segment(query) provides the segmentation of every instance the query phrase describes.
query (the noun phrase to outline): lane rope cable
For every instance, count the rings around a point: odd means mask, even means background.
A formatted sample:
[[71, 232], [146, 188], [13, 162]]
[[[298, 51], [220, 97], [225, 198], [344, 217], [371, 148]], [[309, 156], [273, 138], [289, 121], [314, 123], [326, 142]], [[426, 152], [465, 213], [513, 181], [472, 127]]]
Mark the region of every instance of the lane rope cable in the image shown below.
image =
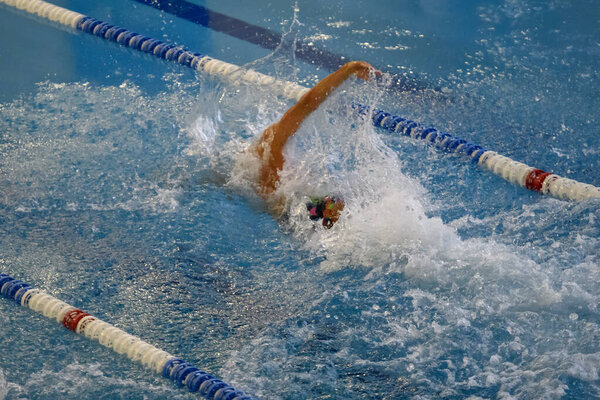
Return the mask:
[[[279, 80], [256, 71], [250, 70], [197, 53], [128, 30], [40, 0], [0, 0], [0, 2], [46, 19], [158, 57], [168, 61], [172, 61], [195, 70], [217, 76], [225, 80], [237, 82], [241, 80], [247, 83], [268, 86], [277, 93], [291, 100], [299, 100], [309, 89], [295, 83]], [[532, 167], [457, 137], [420, 124], [414, 121], [379, 110], [356, 104], [357, 110], [365, 115], [369, 115], [374, 125], [390, 132], [425, 141], [447, 151], [464, 155], [474, 163], [488, 170], [510, 182], [536, 192], [565, 200], [584, 200], [590, 198], [600, 198], [600, 188]]]
[[206, 398], [216, 400], [257, 400], [253, 397], [249, 396], [187, 362], [168, 353], [106, 322], [62, 301], [39, 289], [31, 286], [6, 274], [0, 273], [0, 294], [22, 306], [28, 308], [60, 323], [66, 328], [78, 334], [97, 341], [103, 346], [110, 348], [136, 362], [140, 363], [145, 367], [163, 375], [165, 378], [169, 378], [179, 386], [186, 386], [190, 392], [198, 392]]

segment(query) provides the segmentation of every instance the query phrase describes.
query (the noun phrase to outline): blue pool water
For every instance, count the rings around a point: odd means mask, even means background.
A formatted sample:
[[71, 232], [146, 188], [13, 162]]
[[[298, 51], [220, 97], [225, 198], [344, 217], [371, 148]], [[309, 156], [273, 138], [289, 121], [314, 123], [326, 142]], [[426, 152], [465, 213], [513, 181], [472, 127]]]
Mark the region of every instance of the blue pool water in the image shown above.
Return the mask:
[[[494, 1], [344, 2], [338, 9], [324, 2], [298, 0], [295, 21], [293, 3], [280, 1], [262, 5], [229, 1], [194, 3], [353, 59], [363, 59], [424, 89], [406, 92], [351, 80], [312, 116], [289, 145], [281, 190], [292, 200], [288, 221], [274, 221], [250, 187], [242, 151], [262, 129], [279, 117], [291, 104], [267, 91], [244, 85], [229, 85], [82, 33], [76, 33], [0, 7], [0, 269], [212, 373], [246, 392], [264, 399], [600, 398], [600, 201], [563, 202], [518, 188], [458, 157], [403, 137], [388, 136], [347, 111], [351, 101], [367, 103], [448, 132], [538, 168], [599, 186], [600, 32], [595, 1]], [[35, 313], [4, 299], [0, 305], [0, 399], [184, 399], [198, 396]], [[294, 60], [288, 45], [273, 52], [133, 1], [63, 1], [55, 4], [227, 61], [310, 86], [329, 72], [325, 68]], [[302, 214], [304, 195], [314, 189], [342, 193], [348, 204], [345, 216], [330, 232], [317, 229]]]

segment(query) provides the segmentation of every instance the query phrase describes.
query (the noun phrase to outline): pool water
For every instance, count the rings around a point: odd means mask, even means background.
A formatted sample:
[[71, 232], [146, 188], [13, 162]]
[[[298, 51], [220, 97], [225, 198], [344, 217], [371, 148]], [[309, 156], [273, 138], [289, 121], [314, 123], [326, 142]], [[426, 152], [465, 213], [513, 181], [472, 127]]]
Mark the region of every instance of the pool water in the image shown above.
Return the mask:
[[[237, 83], [230, 85], [82, 33], [74, 33], [0, 5], [0, 272], [10, 274], [198, 366], [249, 394], [266, 399], [325, 399], [600, 398], [600, 200], [567, 202], [541, 196], [513, 185], [455, 155], [377, 130], [350, 110], [352, 102], [366, 103], [448, 132], [535, 167], [599, 186], [600, 32], [595, 1], [500, 1], [343, 2], [337, 11], [324, 2], [300, 1], [263, 4], [206, 1], [195, 4], [285, 34], [285, 44], [300, 40], [353, 59], [361, 59], [418, 86], [418, 90], [400, 91], [390, 78], [374, 84], [350, 79], [307, 121], [288, 146], [280, 190], [289, 200], [287, 220], [274, 220], [253, 191], [243, 150], [292, 104], [267, 90]], [[0, 302], [0, 399], [181, 399], [198, 397], [165, 379], [27, 309], [5, 299]], [[230, 62], [310, 86], [330, 71], [292, 58], [292, 45], [270, 51], [133, 1], [63, 1], [55, 4]], [[348, 205], [340, 222], [327, 232], [306, 218], [304, 203], [313, 192], [341, 194]]]

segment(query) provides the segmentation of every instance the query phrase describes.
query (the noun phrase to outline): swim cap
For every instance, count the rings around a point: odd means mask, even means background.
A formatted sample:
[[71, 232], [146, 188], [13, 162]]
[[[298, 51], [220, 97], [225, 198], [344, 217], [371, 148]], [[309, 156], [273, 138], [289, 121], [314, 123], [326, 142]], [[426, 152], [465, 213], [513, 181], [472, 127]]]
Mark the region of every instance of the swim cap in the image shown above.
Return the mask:
[[334, 222], [337, 220], [336, 204], [343, 208], [344, 202], [340, 199], [334, 196], [326, 196], [321, 198], [315, 197], [311, 197], [311, 201], [306, 203], [307, 210], [309, 213], [309, 218], [314, 221], [316, 221], [322, 218], [323, 220], [322, 225], [328, 229], [332, 227]]

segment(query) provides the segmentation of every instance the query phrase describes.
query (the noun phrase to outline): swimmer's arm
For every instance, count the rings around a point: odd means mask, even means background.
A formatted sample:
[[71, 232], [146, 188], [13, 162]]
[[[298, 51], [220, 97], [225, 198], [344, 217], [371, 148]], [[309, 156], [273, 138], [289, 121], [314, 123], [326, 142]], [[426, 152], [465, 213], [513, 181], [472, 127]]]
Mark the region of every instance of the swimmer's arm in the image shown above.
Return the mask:
[[[310, 90], [293, 106], [284, 114], [280, 121], [267, 128], [263, 133], [257, 144], [258, 154], [263, 160], [263, 168], [261, 168], [260, 181], [261, 188], [265, 195], [272, 193], [278, 181], [278, 170], [282, 169], [284, 161], [283, 154], [283, 149], [289, 138], [294, 135], [303, 121], [339, 86], [353, 74], [364, 80], [368, 80], [371, 69], [379, 76], [380, 71], [375, 71], [372, 66], [365, 62], [355, 61], [346, 64], [319, 82]], [[270, 152], [269, 157], [264, 157], [264, 150]]]
[[372, 66], [365, 62], [355, 61], [346, 64], [339, 69], [322, 80], [318, 83], [310, 90], [293, 106], [283, 115], [279, 122], [272, 126], [273, 134], [271, 145], [271, 152], [281, 152], [287, 141], [298, 129], [301, 124], [312, 112], [316, 110], [325, 99], [339, 86], [353, 74], [364, 80], [369, 80], [369, 71], [374, 70]]

